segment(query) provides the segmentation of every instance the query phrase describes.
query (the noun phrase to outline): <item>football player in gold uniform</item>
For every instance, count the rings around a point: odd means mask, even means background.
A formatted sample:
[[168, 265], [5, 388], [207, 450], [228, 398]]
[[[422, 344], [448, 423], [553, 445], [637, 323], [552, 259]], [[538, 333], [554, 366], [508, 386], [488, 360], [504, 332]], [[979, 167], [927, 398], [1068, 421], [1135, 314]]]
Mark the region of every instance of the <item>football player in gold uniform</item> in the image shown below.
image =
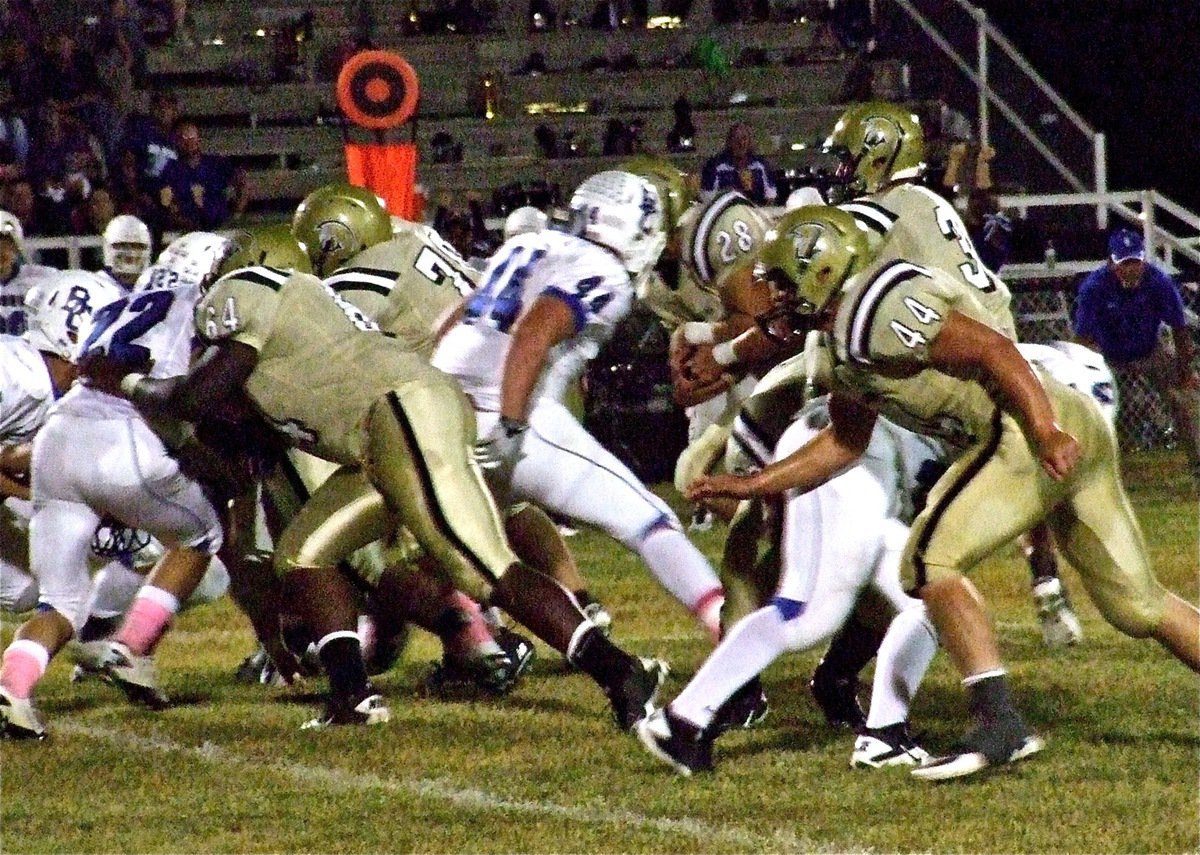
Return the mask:
[[978, 563], [1036, 523], [1047, 521], [1105, 619], [1132, 637], [1152, 637], [1193, 670], [1200, 670], [1200, 610], [1164, 588], [1153, 575], [1142, 534], [1121, 484], [1114, 433], [1096, 401], [1030, 366], [1007, 334], [1012, 319], [989, 311], [974, 289], [941, 270], [890, 257], [873, 261], [863, 231], [848, 214], [825, 206], [798, 210], [789, 228], [765, 247], [761, 263], [779, 304], [769, 321], [783, 338], [819, 328], [828, 344], [819, 382], [832, 390], [830, 426], [800, 450], [746, 478], [724, 475], [701, 478], [691, 487], [691, 497], [769, 495], [788, 489], [811, 490], [859, 458], [879, 414], [917, 432], [942, 439], [959, 453], [932, 489], [926, 506], [913, 525], [902, 565], [909, 581], [916, 586], [968, 691], [977, 726], [955, 750], [916, 769], [912, 774], [926, 780], [948, 779], [1024, 758], [1042, 749], [1044, 742], [1027, 728], [1013, 702], [998, 647], [980, 595], [965, 575]]
[[[196, 306], [196, 334], [209, 347], [187, 376], [157, 381], [93, 366], [94, 382], [122, 389], [141, 409], [190, 417], [241, 389], [289, 445], [344, 466], [300, 511], [276, 546], [276, 565], [309, 627], [318, 634], [321, 661], [330, 677], [331, 694], [325, 714], [314, 725], [387, 721], [388, 710], [368, 682], [355, 629], [354, 599], [343, 589], [351, 583], [335, 568], [351, 551], [404, 525], [462, 590], [480, 599], [490, 597], [603, 686], [620, 726], [629, 727], [645, 713], [665, 673], [661, 662], [634, 658], [615, 647], [585, 618], [562, 587], [518, 560], [506, 541], [498, 513], [473, 459], [475, 427], [470, 405], [455, 384], [377, 326], [312, 275], [254, 267], [231, 272], [214, 284]], [[330, 223], [321, 238], [318, 269], [349, 247], [339, 223]], [[367, 504], [348, 515], [336, 479], [344, 479], [350, 495], [361, 496], [356, 466], [378, 492], [361, 498]]]

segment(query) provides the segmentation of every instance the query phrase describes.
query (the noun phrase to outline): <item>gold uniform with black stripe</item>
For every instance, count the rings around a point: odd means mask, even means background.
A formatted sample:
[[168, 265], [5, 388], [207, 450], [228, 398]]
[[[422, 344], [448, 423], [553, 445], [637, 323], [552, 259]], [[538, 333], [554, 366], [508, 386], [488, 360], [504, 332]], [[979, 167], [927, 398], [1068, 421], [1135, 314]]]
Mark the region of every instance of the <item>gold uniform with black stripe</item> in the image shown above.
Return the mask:
[[1143, 538], [1120, 481], [1115, 436], [1096, 401], [1038, 371], [1060, 425], [1079, 440], [1082, 458], [1063, 482], [1048, 477], [1014, 417], [1002, 411], [979, 382], [956, 378], [928, 367], [928, 350], [952, 311], [1001, 330], [1010, 318], [998, 317], [984, 306], [976, 290], [941, 271], [899, 260], [883, 260], [856, 277], [841, 300], [832, 334], [832, 354], [822, 381], [834, 390], [850, 395], [910, 430], [943, 440], [960, 454], [931, 491], [927, 506], [914, 523], [905, 556], [904, 571], [917, 585], [946, 572], [964, 572], [1043, 519], [1051, 526], [1060, 549], [1079, 571], [1086, 587], [1105, 617], [1117, 628], [1135, 637], [1146, 637], [1160, 621], [1165, 607], [1165, 591], [1153, 575]]
[[350, 259], [348, 263], [323, 281], [339, 295], [357, 307], [384, 330], [404, 342], [410, 350], [428, 361], [433, 351], [435, 324], [467, 294], [474, 290], [479, 275], [461, 257], [458, 252], [433, 229], [422, 224], [404, 223], [394, 238], [369, 248]]
[[[278, 570], [335, 564], [363, 545], [385, 536], [402, 523], [466, 593], [485, 598], [494, 582], [517, 560], [506, 542], [500, 518], [471, 455], [476, 437], [473, 410], [456, 384], [376, 326], [314, 276], [258, 267], [236, 271], [219, 280], [196, 306], [196, 328], [206, 342], [237, 341], [256, 349], [259, 358], [244, 387], [254, 404], [290, 445], [343, 466], [297, 514], [275, 547]], [[363, 491], [360, 471], [378, 492]]]
[[[925, 187], [910, 183], [903, 183], [838, 206], [852, 215], [867, 235], [874, 265], [881, 266], [891, 261], [911, 260], [927, 268], [943, 271], [971, 292], [993, 319], [987, 323], [1015, 341], [1017, 337], [1011, 309], [1011, 294], [1006, 284], [984, 266], [957, 211], [947, 200]], [[803, 403], [809, 362], [802, 358], [793, 358], [777, 367], [770, 385], [756, 387], [753, 395], [745, 402], [742, 416], [750, 423], [769, 423], [793, 415]], [[818, 350], [818, 358], [829, 358]], [[771, 428], [764, 428], [764, 435], [770, 434]]]
[[[394, 238], [366, 249], [324, 280], [326, 285], [414, 353], [427, 362], [433, 350], [436, 323], [468, 293], [474, 289], [478, 275], [435, 230], [422, 224], [403, 222], [396, 228]], [[286, 465], [268, 484], [275, 505], [290, 509], [288, 519], [305, 503], [314, 500], [340, 522], [351, 509], [373, 514], [372, 488], [359, 469], [353, 474], [343, 472], [331, 480], [338, 466], [293, 449]], [[384, 562], [377, 548], [356, 553], [349, 562], [360, 579], [374, 587], [384, 568]], [[410, 539], [400, 533], [388, 556], [393, 564], [413, 558]]]

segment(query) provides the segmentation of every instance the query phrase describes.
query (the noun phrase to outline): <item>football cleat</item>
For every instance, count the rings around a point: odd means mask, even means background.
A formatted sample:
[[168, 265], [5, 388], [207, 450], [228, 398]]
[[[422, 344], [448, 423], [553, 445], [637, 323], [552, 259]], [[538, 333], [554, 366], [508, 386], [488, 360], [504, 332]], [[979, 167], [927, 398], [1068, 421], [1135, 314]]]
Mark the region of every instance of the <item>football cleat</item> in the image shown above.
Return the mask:
[[324, 712], [320, 717], [309, 720], [301, 726], [301, 730], [319, 730], [335, 726], [384, 724], [390, 721], [390, 712], [381, 695], [376, 693], [369, 687], [368, 694], [357, 699], [330, 697]]
[[866, 729], [866, 717], [857, 696], [858, 682], [856, 677], [836, 677], [831, 675], [819, 664], [809, 685], [813, 698], [824, 715], [830, 728], [847, 728], [858, 732]]
[[71, 682], [78, 683], [93, 678], [98, 679], [103, 678], [104, 664], [108, 655], [109, 642], [106, 638], [94, 641], [82, 642], [75, 640], [69, 642], [67, 646], [68, 654], [75, 663], [69, 678]]
[[1044, 749], [1046, 743], [1040, 737], [1027, 733], [1019, 733], [993, 729], [985, 730], [980, 729], [969, 733], [953, 754], [930, 758], [910, 773], [915, 777], [927, 781], [941, 781], [975, 774], [985, 769], [1010, 764], [1026, 758]]
[[110, 641], [108, 645], [108, 652], [102, 665], [102, 679], [120, 688], [130, 701], [153, 710], [162, 710], [169, 706], [169, 698], [159, 689], [157, 671], [152, 657], [134, 655], [126, 645], [120, 642]]
[[477, 696], [481, 690], [488, 695], [498, 697], [509, 693], [537, 656], [531, 640], [503, 627], [493, 629], [493, 638], [502, 650], [496, 653], [477, 655], [466, 658], [444, 656], [442, 662], [435, 665], [426, 679], [425, 688], [428, 694], [448, 699], [457, 698], [467, 699]]
[[672, 766], [679, 775], [689, 777], [696, 772], [713, 772], [712, 748], [713, 738], [704, 731], [673, 715], [667, 708], [653, 712], [634, 726], [639, 740], [652, 755]]
[[750, 729], [765, 719], [769, 711], [769, 705], [759, 677], [754, 677], [737, 690], [717, 711], [709, 727], [715, 737], [734, 729]]
[[1060, 579], [1056, 577], [1044, 577], [1037, 580], [1032, 591], [1041, 627], [1044, 642], [1047, 647], [1053, 649], [1073, 645], [1079, 642], [1083, 636], [1081, 624], [1070, 604]]
[[657, 694], [669, 671], [668, 665], [660, 659], [646, 657], [638, 657], [625, 677], [615, 685], [605, 688], [605, 692], [609, 699], [616, 724], [622, 731], [628, 731], [653, 712]]
[[856, 738], [850, 762], [851, 768], [879, 768], [898, 765], [918, 765], [929, 760], [931, 755], [918, 745], [911, 735], [906, 722], [902, 721], [882, 728], [868, 728]]
[[48, 736], [45, 727], [30, 698], [16, 698], [0, 685], [0, 737], [8, 739], [24, 739], [43, 740]]

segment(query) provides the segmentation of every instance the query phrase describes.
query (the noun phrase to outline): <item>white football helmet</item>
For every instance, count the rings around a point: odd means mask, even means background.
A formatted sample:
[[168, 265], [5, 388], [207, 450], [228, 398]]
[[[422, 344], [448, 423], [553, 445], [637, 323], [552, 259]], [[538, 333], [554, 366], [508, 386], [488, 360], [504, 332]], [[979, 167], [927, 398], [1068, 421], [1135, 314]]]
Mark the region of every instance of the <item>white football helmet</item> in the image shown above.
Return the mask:
[[531, 206], [522, 206], [512, 211], [507, 217], [503, 225], [503, 236], [505, 240], [521, 234], [541, 232], [546, 226], [548, 222], [548, 217], [543, 211]]
[[0, 236], [8, 236], [13, 240], [17, 248], [20, 258], [26, 258], [23, 229], [19, 219], [15, 215], [8, 211], [0, 209]]
[[620, 257], [627, 271], [636, 276], [655, 264], [667, 241], [664, 224], [662, 203], [655, 185], [643, 178], [623, 171], [604, 171], [589, 177], [575, 191], [569, 203], [572, 215], [580, 225], [582, 237], [611, 250]]
[[104, 230], [102, 238], [102, 253], [104, 266], [109, 269], [116, 278], [129, 285], [133, 284], [141, 273], [149, 266], [151, 259], [151, 234], [146, 224], [134, 215], [122, 214], [112, 218]]
[[100, 308], [121, 298], [123, 294], [119, 287], [94, 273], [80, 270], [66, 270], [47, 282], [36, 285], [25, 295], [25, 305], [28, 310], [28, 326], [23, 338], [38, 350], [51, 353], [69, 361], [74, 361], [78, 349], [86, 340], [91, 332], [94, 313]]
[[1118, 388], [1114, 375], [1102, 355], [1078, 343], [1067, 341], [1053, 341], [1046, 344], [1020, 343], [1017, 347], [1029, 362], [1040, 366], [1060, 382], [1093, 397], [1110, 422], [1115, 424], [1118, 406]]
[[223, 263], [236, 249], [235, 244], [229, 238], [210, 232], [190, 232], [175, 239], [161, 252], [154, 265], [146, 270], [138, 280], [137, 289], [183, 285], [197, 285], [203, 293], [219, 276]]

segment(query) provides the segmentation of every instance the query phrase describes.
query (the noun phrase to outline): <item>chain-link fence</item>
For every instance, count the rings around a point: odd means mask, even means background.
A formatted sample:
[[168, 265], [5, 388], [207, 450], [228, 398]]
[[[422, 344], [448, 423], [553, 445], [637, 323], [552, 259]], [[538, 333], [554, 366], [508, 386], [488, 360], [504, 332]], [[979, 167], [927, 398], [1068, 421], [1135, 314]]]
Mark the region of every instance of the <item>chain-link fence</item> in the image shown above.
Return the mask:
[[[1171, 412], [1161, 394], [1147, 384], [1145, 377], [1116, 369], [1115, 373], [1119, 397], [1117, 432], [1122, 446], [1127, 449], [1168, 448], [1174, 446], [1176, 437]], [[1020, 340], [1037, 343], [1071, 339], [1072, 335], [1069, 317], [1079, 278], [1040, 279], [1035, 285], [1030, 282], [1009, 283], [1013, 293], [1013, 308]], [[1193, 335], [1196, 327], [1196, 313], [1200, 313], [1200, 288], [1197, 283], [1185, 283], [1181, 289], [1185, 304], [1191, 312]]]

